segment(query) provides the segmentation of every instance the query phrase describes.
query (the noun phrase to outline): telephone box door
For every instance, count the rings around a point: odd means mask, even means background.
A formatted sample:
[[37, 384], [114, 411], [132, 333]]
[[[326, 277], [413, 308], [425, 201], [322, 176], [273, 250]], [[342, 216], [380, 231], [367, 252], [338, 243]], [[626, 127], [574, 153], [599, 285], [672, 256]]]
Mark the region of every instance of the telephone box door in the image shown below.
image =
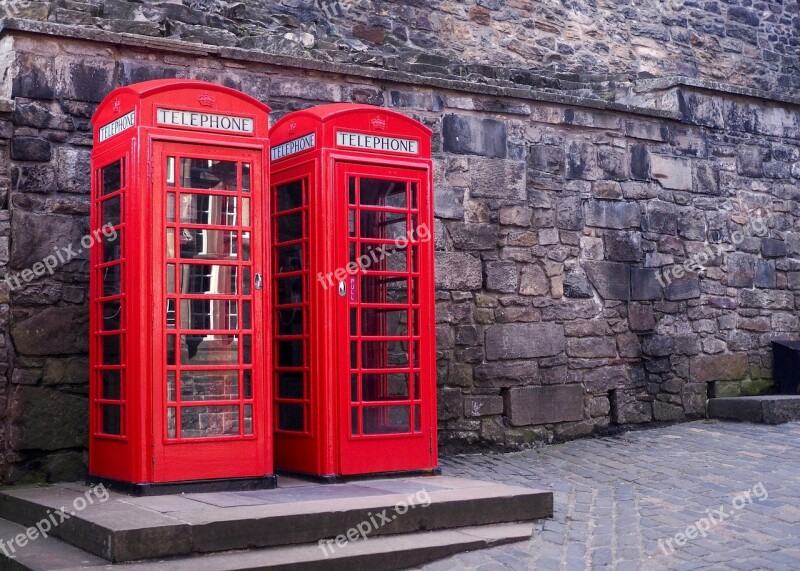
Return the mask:
[[339, 236], [348, 236], [337, 247], [338, 268], [348, 268], [348, 276], [336, 285], [342, 316], [340, 322], [349, 324], [342, 336], [340, 392], [341, 470], [343, 474], [371, 473], [431, 468], [435, 466], [435, 398], [434, 311], [430, 204], [429, 170], [337, 163], [335, 171], [338, 204]]
[[262, 209], [262, 154], [255, 150], [162, 142], [155, 142], [153, 157], [153, 211], [150, 218], [154, 227], [153, 274], [164, 286], [155, 288], [154, 332], [162, 332], [161, 355], [153, 364], [154, 441], [154, 471], [158, 480], [184, 480], [190, 466], [193, 479], [259, 476], [266, 474], [266, 455], [271, 448], [264, 415], [269, 396], [263, 377], [263, 328], [253, 325], [263, 323], [263, 222], [251, 214]]

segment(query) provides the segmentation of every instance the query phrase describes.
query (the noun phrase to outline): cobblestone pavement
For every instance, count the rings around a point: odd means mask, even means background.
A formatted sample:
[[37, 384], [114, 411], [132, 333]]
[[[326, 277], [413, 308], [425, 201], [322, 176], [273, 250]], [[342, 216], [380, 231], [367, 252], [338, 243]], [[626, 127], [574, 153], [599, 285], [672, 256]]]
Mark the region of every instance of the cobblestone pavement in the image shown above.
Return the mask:
[[[586, 439], [519, 453], [453, 456], [442, 459], [444, 474], [553, 490], [556, 510], [553, 519], [537, 522], [530, 541], [456, 556], [421, 567], [427, 571], [527, 569], [556, 570], [604, 569], [621, 571], [636, 570], [800, 570], [800, 423], [772, 426], [702, 421], [593, 439]], [[692, 540], [677, 533], [696, 535]]]

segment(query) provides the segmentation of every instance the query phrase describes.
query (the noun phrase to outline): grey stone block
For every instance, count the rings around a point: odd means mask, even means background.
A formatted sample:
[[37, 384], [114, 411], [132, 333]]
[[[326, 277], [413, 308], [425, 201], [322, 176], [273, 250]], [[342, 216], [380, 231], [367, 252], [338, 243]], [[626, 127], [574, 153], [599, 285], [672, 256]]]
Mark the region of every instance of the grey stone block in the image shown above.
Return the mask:
[[597, 227], [617, 229], [625, 229], [639, 226], [641, 218], [639, 207], [637, 203], [631, 202], [588, 200], [585, 206], [585, 220], [587, 225]]
[[492, 119], [452, 114], [444, 115], [442, 131], [443, 137], [444, 151], [459, 154], [469, 154], [500, 158], [507, 158], [507, 142], [506, 123]]
[[520, 426], [546, 424], [582, 420], [584, 416], [583, 398], [584, 392], [582, 385], [567, 385], [563, 386], [529, 387], [512, 388], [506, 394], [506, 409], [509, 421], [514, 426]]
[[605, 300], [630, 300], [631, 278], [631, 268], [626, 264], [612, 262], [598, 261], [583, 262], [583, 267], [589, 280], [600, 296]]
[[513, 359], [525, 359], [550, 356], [556, 355], [564, 351], [566, 344], [563, 327], [553, 323], [512, 323], [493, 325], [486, 330], [486, 355], [488, 360]]

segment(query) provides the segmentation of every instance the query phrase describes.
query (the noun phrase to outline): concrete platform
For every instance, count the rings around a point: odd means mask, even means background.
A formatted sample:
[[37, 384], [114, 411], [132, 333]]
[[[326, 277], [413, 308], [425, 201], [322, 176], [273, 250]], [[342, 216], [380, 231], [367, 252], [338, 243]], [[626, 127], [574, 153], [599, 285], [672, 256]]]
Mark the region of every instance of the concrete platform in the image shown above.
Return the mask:
[[[519, 523], [552, 516], [553, 493], [520, 487], [440, 476], [373, 480], [325, 485], [281, 477], [278, 489], [243, 492], [226, 492], [137, 498], [110, 492], [93, 495], [91, 505], [78, 499], [90, 497], [87, 486], [71, 484], [6, 489], [0, 495], [0, 537], [8, 542], [44, 520], [59, 521], [56, 511], [64, 507], [65, 519], [52, 527], [48, 538], [38, 537], [12, 554], [0, 553], [0, 569], [55, 569], [90, 568], [146, 560], [145, 569], [292, 569], [313, 564], [314, 569], [400, 569], [388, 563], [393, 559], [407, 566], [487, 545], [525, 539]], [[317, 542], [336, 538], [346, 547], [328, 542], [330, 554]], [[397, 554], [412, 549], [416, 563]], [[358, 535], [368, 540], [353, 541]]]
[[800, 395], [766, 395], [762, 396], [731, 397], [708, 399], [708, 415], [712, 418], [725, 419], [767, 424], [779, 424], [796, 421], [800, 421]]

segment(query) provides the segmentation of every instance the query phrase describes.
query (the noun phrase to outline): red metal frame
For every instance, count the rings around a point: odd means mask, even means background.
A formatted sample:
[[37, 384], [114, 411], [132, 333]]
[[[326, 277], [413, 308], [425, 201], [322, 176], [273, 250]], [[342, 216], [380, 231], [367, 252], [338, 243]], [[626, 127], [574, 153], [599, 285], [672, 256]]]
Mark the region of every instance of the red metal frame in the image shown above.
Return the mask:
[[[309, 278], [303, 302], [311, 310], [304, 334], [308, 342], [303, 406], [312, 412], [302, 431], [281, 431], [281, 368], [276, 369], [275, 460], [278, 469], [329, 477], [333, 476], [436, 469], [438, 463], [436, 434], [435, 310], [434, 303], [432, 173], [430, 155], [430, 130], [405, 115], [368, 106], [343, 104], [323, 106], [290, 114], [279, 121], [271, 130], [273, 206], [295, 181], [311, 191], [307, 197], [307, 274]], [[346, 268], [351, 260], [350, 249], [393, 245], [396, 237], [409, 234], [426, 236], [404, 251], [394, 251], [365, 269], [329, 277], [339, 268]], [[357, 199], [362, 178], [384, 182], [366, 182], [376, 188], [403, 189], [403, 205], [380, 204], [364, 205], [350, 204], [350, 178], [355, 178]], [[351, 210], [365, 221], [373, 235], [348, 238]], [[388, 297], [403, 291], [393, 285], [414, 283], [416, 299], [404, 304]], [[361, 280], [378, 287], [372, 298], [362, 296]], [[396, 227], [402, 223], [404, 232], [374, 234], [380, 228]], [[357, 411], [357, 432], [353, 435], [351, 411]], [[275, 264], [279, 264], [277, 246], [273, 243]], [[340, 296], [339, 281], [344, 281], [345, 295]], [[276, 296], [280, 296], [280, 285], [275, 277]], [[351, 390], [351, 375], [355, 375], [355, 391]], [[400, 358], [406, 359], [406, 367], [398, 367]], [[377, 202], [378, 191], [368, 202]], [[415, 231], [424, 226], [427, 232]]]
[[[271, 291], [268, 280], [259, 291], [252, 286], [256, 275], [267, 272], [269, 232], [259, 213], [268, 211], [268, 107], [246, 95], [221, 86], [188, 80], [151, 81], [119, 89], [104, 99], [93, 119], [95, 143], [92, 159], [92, 231], [101, 230], [103, 206], [121, 196], [121, 262], [103, 262], [103, 245], [91, 249], [90, 448], [90, 475], [141, 485], [211, 479], [258, 478], [273, 474], [270, 410], [271, 390], [263, 375], [272, 368], [263, 323], [268, 328], [272, 318], [264, 308]], [[123, 159], [123, 190], [103, 195], [102, 168]], [[121, 365], [104, 365], [103, 340], [120, 335]], [[168, 364], [166, 354], [167, 336], [184, 334], [184, 351]], [[186, 279], [193, 289], [166, 291], [166, 264], [176, 265], [175, 280]], [[106, 302], [122, 298], [119, 329], [103, 331], [109, 315], [116, 319]], [[103, 278], [119, 264], [121, 293], [111, 297]], [[193, 190], [183, 193], [178, 169], [183, 163], [186, 173], [199, 172], [189, 183]], [[120, 407], [119, 427], [103, 417], [103, 406]], [[176, 222], [167, 221], [167, 192], [177, 197]], [[121, 384], [107, 379], [103, 388], [103, 371], [122, 370]], [[181, 223], [181, 205], [202, 213]], [[226, 163], [236, 164], [236, 176], [223, 183]], [[167, 409], [175, 409], [175, 434], [169, 433]], [[235, 345], [237, 358], [223, 365], [218, 362]], [[167, 157], [173, 157], [174, 187], [166, 174]], [[245, 163], [250, 165], [250, 189], [244, 190]], [[250, 338], [249, 362], [245, 362], [244, 336]], [[245, 198], [249, 200], [250, 220], [243, 220]], [[192, 112], [161, 116], [158, 109]], [[181, 414], [185, 414], [190, 427], [181, 433]], [[189, 368], [181, 359], [206, 361]], [[102, 391], [119, 386], [112, 400]], [[251, 394], [244, 394], [248, 372]], [[252, 410], [250, 423], [245, 422], [245, 410]], [[204, 176], [217, 186], [201, 185]], [[168, 383], [169, 373], [175, 373], [176, 384]], [[251, 312], [249, 324], [244, 322], [247, 307]], [[172, 300], [172, 314], [168, 315], [167, 299]], [[184, 305], [191, 314], [180, 316]], [[219, 169], [217, 181], [212, 169]]]

